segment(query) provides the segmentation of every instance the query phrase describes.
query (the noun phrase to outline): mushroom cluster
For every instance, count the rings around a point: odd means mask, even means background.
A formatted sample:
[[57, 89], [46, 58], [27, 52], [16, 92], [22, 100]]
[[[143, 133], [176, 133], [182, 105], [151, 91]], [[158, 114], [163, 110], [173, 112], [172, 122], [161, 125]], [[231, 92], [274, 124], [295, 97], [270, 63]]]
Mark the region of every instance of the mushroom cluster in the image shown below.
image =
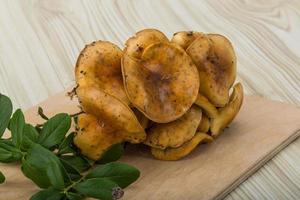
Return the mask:
[[137, 143], [142, 143], [151, 147], [151, 153], [155, 158], [163, 160], [177, 160], [187, 155], [201, 143], [212, 142], [234, 118], [240, 109], [243, 99], [243, 91], [242, 86], [239, 82], [233, 86], [236, 76], [236, 57], [230, 41], [222, 35], [212, 34], [205, 34], [198, 32], [177, 32], [170, 41], [162, 32], [154, 29], [146, 29], [138, 32], [126, 41], [124, 50], [107, 41], [97, 41], [88, 45], [81, 51], [75, 67], [76, 93], [84, 113], [79, 115], [76, 126], [78, 130], [73, 142], [81, 151], [85, 155], [91, 159], [96, 160], [100, 159], [113, 145], [124, 142]]

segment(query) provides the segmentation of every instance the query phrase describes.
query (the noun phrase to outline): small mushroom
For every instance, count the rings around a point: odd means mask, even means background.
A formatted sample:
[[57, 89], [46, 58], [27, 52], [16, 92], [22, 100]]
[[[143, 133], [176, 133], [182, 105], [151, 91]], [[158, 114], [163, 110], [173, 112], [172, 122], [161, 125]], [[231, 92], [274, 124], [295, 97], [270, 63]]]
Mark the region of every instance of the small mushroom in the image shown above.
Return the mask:
[[202, 113], [201, 109], [197, 106], [192, 106], [183, 116], [176, 120], [168, 123], [155, 124], [147, 130], [147, 137], [143, 144], [145, 144], [152, 147], [162, 149], [169, 147], [175, 148], [180, 146], [184, 143], [191, 139], [195, 134], [198, 126], [199, 126], [201, 119]]
[[107, 93], [119, 99], [123, 102], [129, 105], [129, 101], [124, 90], [122, 74], [121, 69], [121, 58], [123, 54], [121, 49], [116, 45], [106, 41], [96, 41], [86, 46], [81, 52], [78, 58], [75, 69], [75, 76], [77, 84], [81, 87], [90, 86], [97, 87]]
[[186, 51], [191, 57], [198, 68], [200, 76], [200, 93], [204, 95], [217, 107], [221, 107], [225, 106], [228, 102], [229, 98], [229, 90], [234, 82], [236, 75], [236, 59], [234, 51], [232, 46], [229, 40], [223, 36], [215, 34], [207, 34], [206, 37], [199, 37], [188, 47]]
[[[122, 71], [124, 79], [125, 90], [129, 99], [132, 104], [148, 118], [153, 121], [159, 123], [165, 123], [176, 120], [180, 117], [191, 107], [195, 100], [196, 100], [199, 88], [199, 77], [196, 66], [195, 66], [190, 58], [182, 48], [163, 39], [159, 42], [156, 41], [161, 37], [147, 37], [150, 31], [146, 30], [138, 33], [135, 38], [131, 38], [126, 44], [129, 45], [125, 50], [122, 62]], [[143, 47], [139, 56], [132, 52], [131, 47], [135, 41], [143, 41], [139, 45]], [[156, 43], [150, 43], [155, 39]]]
[[144, 129], [140, 124], [134, 113], [129, 107], [130, 103], [126, 95], [123, 84], [123, 79], [121, 69], [121, 58], [123, 54], [121, 50], [115, 45], [109, 42], [102, 41], [98, 41], [86, 46], [82, 51], [77, 61], [75, 71], [76, 81], [78, 85], [76, 92], [83, 110], [86, 114], [81, 116], [78, 124], [79, 128], [79, 132], [73, 142], [82, 150], [83, 154], [94, 160], [99, 159], [102, 155], [111, 145], [125, 141], [133, 143], [139, 143], [146, 139], [146, 135]]
[[151, 148], [151, 152], [152, 154], [156, 159], [163, 160], [173, 161], [178, 160], [186, 156], [192, 152], [198, 145], [198, 144], [212, 142], [213, 140], [213, 138], [205, 133], [197, 132], [193, 138], [185, 143], [181, 146], [177, 148], [167, 148], [163, 150], [161, 149], [155, 148]]
[[225, 107], [221, 108], [218, 109], [218, 116], [215, 118], [211, 119], [211, 127], [210, 129], [213, 137], [217, 137], [224, 128], [229, 124], [230, 124], [235, 117], [238, 113], [241, 107], [243, 100], [243, 88], [241, 84], [242, 83], [237, 83], [234, 87], [229, 102]]
[[160, 31], [155, 29], [145, 29], [136, 33], [135, 36], [134, 36], [130, 38], [126, 41], [125, 46], [124, 52], [131, 57], [139, 59], [140, 58], [141, 58], [143, 51], [150, 45], [156, 43], [160, 43], [162, 42], [169, 43], [169, 41], [167, 37]]
[[79, 114], [77, 124], [78, 130], [77, 134], [74, 139], [74, 144], [80, 149], [81, 153], [89, 158], [94, 160], [98, 160], [112, 145], [123, 142], [124, 138], [121, 132], [117, 132], [108, 124], [98, 119], [94, 116], [89, 114]]
[[143, 128], [140, 124], [138, 120], [133, 112], [129, 107], [129, 106], [124, 103], [117, 98], [107, 93], [96, 87], [88, 86], [90, 87], [80, 87], [77, 89], [77, 93], [82, 106], [85, 113], [93, 115], [97, 118], [101, 119], [106, 124], [110, 124], [117, 130], [123, 131], [132, 137], [132, 140], [136, 143], [140, 142], [144, 140], [146, 136]]
[[201, 121], [197, 129], [198, 133], [199, 132], [207, 133], [209, 131], [210, 125], [210, 121], [208, 117], [207, 117], [205, 113], [203, 113], [202, 116]]
[[188, 32], [181, 32], [173, 36], [172, 41], [186, 49], [187, 54], [191, 57], [193, 61], [196, 65], [198, 69], [200, 77], [200, 93], [206, 97], [207, 97], [209, 101], [217, 107], [221, 107], [225, 106], [228, 102], [229, 98], [229, 91], [236, 78], [236, 58], [234, 50], [229, 40], [225, 37], [221, 35], [217, 34], [206, 34], [195, 32], [189, 36]]
[[214, 118], [218, 116], [218, 111], [216, 107], [204, 96], [200, 94], [199, 93], [195, 102], [196, 105], [203, 109], [203, 112], [210, 118]]
[[173, 36], [171, 40], [171, 42], [175, 43], [179, 45], [184, 49], [186, 50], [189, 45], [197, 38], [200, 37], [204, 37], [204, 34], [199, 32], [187, 31], [181, 31], [173, 34]]
[[[134, 143], [139, 142], [131, 137], [132, 136], [127, 133], [117, 129], [113, 124], [105, 122], [97, 118], [93, 115], [89, 114], [79, 114], [77, 124], [78, 130], [77, 134], [74, 139], [74, 143], [80, 150], [82, 154], [93, 160], [97, 160], [101, 158], [104, 153], [113, 145], [126, 141]], [[134, 137], [139, 137], [138, 135]]]

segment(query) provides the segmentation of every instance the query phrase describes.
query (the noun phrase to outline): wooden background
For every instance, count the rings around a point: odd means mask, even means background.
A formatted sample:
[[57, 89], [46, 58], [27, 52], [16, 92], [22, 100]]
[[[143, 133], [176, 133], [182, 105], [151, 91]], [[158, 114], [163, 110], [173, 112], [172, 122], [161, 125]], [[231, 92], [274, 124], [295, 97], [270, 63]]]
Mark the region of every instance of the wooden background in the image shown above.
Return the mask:
[[[15, 107], [27, 108], [74, 84], [73, 69], [78, 54], [85, 44], [95, 40], [109, 40], [121, 46], [127, 38], [138, 30], [148, 27], [160, 29], [170, 37], [174, 32], [182, 30], [190, 30], [221, 33], [227, 36], [233, 42], [238, 58], [238, 78], [244, 85], [246, 94], [256, 94], [270, 99], [282, 101], [300, 105], [300, 0], [267, 1], [261, 0], [216, 0], [198, 1], [160, 0], [108, 1], [44, 0], [0, 0], [0, 92], [8, 95], [12, 98]], [[298, 139], [279, 154], [229, 195], [226, 199], [300, 199], [300, 139]]]

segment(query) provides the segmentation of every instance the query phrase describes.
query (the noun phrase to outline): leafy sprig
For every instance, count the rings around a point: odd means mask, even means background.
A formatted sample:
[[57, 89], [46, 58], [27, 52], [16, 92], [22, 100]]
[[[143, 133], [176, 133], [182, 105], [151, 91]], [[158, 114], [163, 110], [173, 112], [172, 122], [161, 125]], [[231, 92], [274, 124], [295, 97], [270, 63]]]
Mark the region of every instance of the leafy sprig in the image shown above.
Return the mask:
[[[80, 200], [88, 197], [92, 197], [103, 200], [112, 200], [121, 198], [124, 193], [123, 189], [138, 179], [140, 175], [140, 171], [129, 165], [123, 163], [113, 162], [120, 158], [123, 153], [123, 144], [117, 144], [113, 146], [105, 153], [101, 159], [96, 162], [92, 161], [80, 154], [79, 150], [73, 145], [73, 139], [77, 132], [69, 133], [72, 119], [76, 122], [77, 115], [82, 113], [71, 115], [64, 113], [59, 113], [52, 117], [45, 116], [42, 108], [38, 108], [38, 113], [46, 122], [36, 125], [26, 123], [22, 110], [18, 109], [13, 113], [13, 109], [11, 101], [7, 96], [0, 94], [0, 162], [5, 163], [20, 162], [23, 174], [39, 187], [42, 189], [31, 197], [31, 200]], [[11, 137], [7, 139], [1, 138], [6, 129], [11, 131]], [[4, 175], [0, 172], [0, 184], [5, 181]]]

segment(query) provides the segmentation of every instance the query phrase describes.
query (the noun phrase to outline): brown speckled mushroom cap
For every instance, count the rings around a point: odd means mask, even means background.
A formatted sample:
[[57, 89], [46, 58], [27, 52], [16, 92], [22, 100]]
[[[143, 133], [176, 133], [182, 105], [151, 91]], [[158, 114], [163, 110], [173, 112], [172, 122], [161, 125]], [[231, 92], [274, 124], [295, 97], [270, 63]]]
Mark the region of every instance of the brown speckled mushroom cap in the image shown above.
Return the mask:
[[77, 93], [82, 106], [85, 113], [93, 115], [102, 121], [105, 125], [109, 125], [115, 129], [113, 130], [120, 130], [128, 133], [131, 140], [130, 142], [136, 143], [140, 142], [144, 140], [146, 135], [143, 128], [140, 124], [138, 120], [133, 112], [129, 107], [129, 106], [120, 101], [120, 100], [96, 87], [89, 86], [91, 87], [80, 87], [77, 89]]
[[186, 50], [191, 43], [197, 38], [204, 35], [204, 33], [189, 31], [182, 31], [174, 33], [172, 38], [171, 41], [172, 42], [179, 45], [185, 50]]
[[103, 41], [97, 41], [86, 46], [82, 51], [77, 61], [75, 71], [76, 81], [78, 85], [76, 91], [78, 98], [83, 110], [86, 114], [80, 116], [78, 125], [79, 127], [79, 132], [74, 140], [75, 144], [81, 149], [84, 154], [92, 159], [97, 159], [112, 145], [120, 142], [127, 141], [133, 143], [139, 143], [146, 139], [146, 135], [144, 129], [129, 106], [130, 104], [124, 89], [121, 70], [121, 63], [122, 51], [115, 45], [109, 42]]
[[[124, 80], [124, 84], [127, 95], [131, 103], [146, 116], [151, 120], [158, 123], [165, 123], [176, 120], [184, 114], [192, 105], [196, 99], [199, 88], [199, 77], [196, 66], [195, 66], [190, 58], [182, 48], [163, 39], [159, 42], [157, 38], [163, 38], [165, 37], [156, 37], [156, 33], [153, 35], [149, 34], [149, 29], [140, 32], [133, 38], [130, 39], [125, 43], [129, 46], [136, 46], [136, 41], [145, 41], [138, 44], [144, 48], [135, 50], [140, 52], [138, 53], [133, 53], [126, 46], [122, 62], [122, 71]], [[151, 41], [155, 40], [155, 43], [148, 42], [148, 38]], [[139, 56], [135, 58], [135, 54], [139, 54]]]
[[155, 29], [144, 29], [134, 34], [136, 35], [130, 38], [126, 41], [125, 46], [124, 52], [126, 52], [126, 54], [130, 56], [138, 59], [141, 58], [143, 52], [146, 47], [152, 44], [162, 42], [169, 43], [169, 41], [167, 37], [160, 31]]
[[221, 107], [225, 106], [229, 99], [229, 90], [234, 82], [236, 77], [236, 58], [234, 50], [229, 40], [225, 37], [221, 35], [217, 34], [205, 34], [197, 32], [180, 32], [172, 37], [172, 42], [176, 43], [185, 48], [187, 53], [192, 59], [196, 65], [198, 69], [200, 77], [200, 93], [206, 97], [207, 97], [209, 101], [217, 107]]
[[125, 103], [129, 105], [129, 101], [124, 90], [122, 74], [121, 69], [121, 58], [123, 54], [120, 48], [114, 44], [106, 41], [96, 41], [86, 46], [81, 52], [78, 58], [76, 65], [75, 72], [75, 76], [77, 84], [81, 87], [89, 86], [98, 87], [105, 92], [119, 99]]
[[164, 149], [168, 147], [176, 148], [180, 146], [189, 140], [194, 136], [199, 125], [201, 120], [202, 113], [201, 109], [197, 106], [193, 105], [183, 116], [176, 120], [168, 123], [159, 124], [155, 124], [147, 130], [147, 139], [143, 143], [147, 145], [155, 148]]
[[79, 114], [77, 121], [77, 127], [78, 131], [74, 139], [74, 144], [80, 149], [81, 153], [89, 158], [94, 160], [98, 160], [112, 145], [117, 144], [122, 142], [126, 139], [122, 133], [114, 130], [114, 128], [106, 124], [94, 116], [89, 114]]
[[178, 160], [186, 156], [192, 152], [199, 144], [204, 143], [212, 142], [213, 140], [213, 138], [205, 133], [197, 132], [194, 137], [190, 140], [186, 142], [181, 146], [177, 148], [169, 148], [163, 149], [153, 148], [152, 146], [151, 151], [152, 155], [157, 159], [162, 160], [166, 160], [173, 161]]

